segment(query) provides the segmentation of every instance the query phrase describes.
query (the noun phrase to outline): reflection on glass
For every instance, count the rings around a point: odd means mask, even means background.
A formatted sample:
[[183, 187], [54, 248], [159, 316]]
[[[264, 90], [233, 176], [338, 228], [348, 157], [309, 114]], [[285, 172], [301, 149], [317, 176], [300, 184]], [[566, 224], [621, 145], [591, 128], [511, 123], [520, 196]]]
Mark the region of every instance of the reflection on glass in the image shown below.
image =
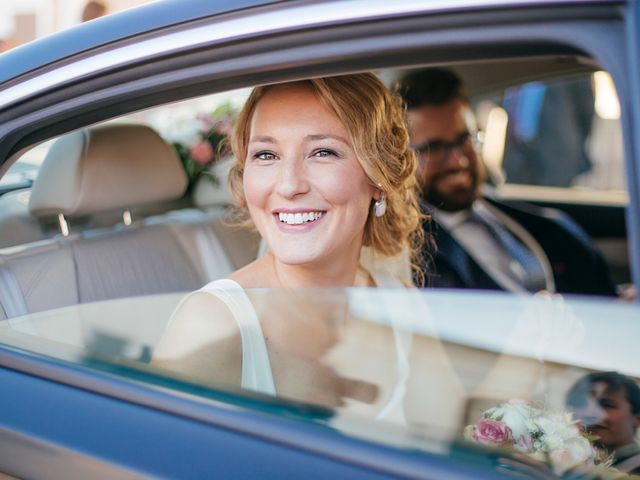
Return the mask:
[[[248, 291], [249, 297], [257, 313], [266, 342], [267, 356], [260, 361], [272, 372], [275, 386], [274, 400], [329, 407], [333, 412], [329, 424], [349, 433], [385, 442], [379, 428], [391, 427], [409, 443], [414, 436], [448, 442], [461, 436], [465, 426], [476, 422], [485, 411], [502, 403], [517, 399], [562, 410], [566, 394], [576, 379], [593, 370], [617, 370], [638, 379], [640, 373], [636, 343], [639, 331], [637, 306], [558, 297], [533, 297], [418, 290], [349, 288], [290, 292], [265, 290]], [[229, 328], [212, 311], [206, 316], [210, 329], [193, 331], [192, 338], [185, 338], [181, 357], [184, 363], [168, 361], [148, 365], [181, 294], [123, 299], [68, 307], [4, 321], [0, 326], [0, 341], [73, 362], [81, 361], [67, 352], [85, 352], [115, 365], [123, 365], [220, 391], [239, 392], [242, 366], [241, 359], [224, 354], [230, 344], [239, 352], [241, 341], [237, 326]]]

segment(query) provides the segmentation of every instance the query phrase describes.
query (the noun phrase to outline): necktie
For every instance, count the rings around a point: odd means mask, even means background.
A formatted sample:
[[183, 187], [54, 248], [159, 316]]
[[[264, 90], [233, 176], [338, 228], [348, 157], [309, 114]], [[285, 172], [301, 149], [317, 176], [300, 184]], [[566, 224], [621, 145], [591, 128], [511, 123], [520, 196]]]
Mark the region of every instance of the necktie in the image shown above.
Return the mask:
[[478, 212], [472, 209], [468, 220], [480, 225], [487, 230], [496, 241], [505, 253], [505, 258], [501, 270], [517, 282], [528, 291], [538, 291], [546, 287], [545, 274], [541, 263], [537, 257], [523, 244], [515, 237], [500, 223], [489, 215], [482, 212]]

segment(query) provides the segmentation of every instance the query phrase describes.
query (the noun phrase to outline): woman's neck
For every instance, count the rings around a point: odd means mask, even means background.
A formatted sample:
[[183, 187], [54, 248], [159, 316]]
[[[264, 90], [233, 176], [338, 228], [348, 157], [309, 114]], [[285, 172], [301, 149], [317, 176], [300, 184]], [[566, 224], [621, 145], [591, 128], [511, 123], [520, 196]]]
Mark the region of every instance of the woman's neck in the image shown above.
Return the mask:
[[290, 289], [312, 287], [368, 286], [375, 286], [375, 283], [367, 270], [360, 266], [360, 259], [359, 254], [353, 258], [331, 263], [324, 261], [321, 267], [314, 265], [291, 265], [280, 262], [272, 253], [268, 252], [257, 260], [230, 275], [229, 278], [234, 280], [245, 288], [283, 288]]
[[325, 262], [322, 266], [314, 265], [295, 265], [285, 264], [279, 261], [272, 254], [268, 253], [266, 259], [271, 263], [272, 273], [270, 280], [270, 286], [288, 288], [353, 286], [354, 285], [359, 265], [359, 258], [355, 258], [349, 261], [335, 262], [332, 265]]

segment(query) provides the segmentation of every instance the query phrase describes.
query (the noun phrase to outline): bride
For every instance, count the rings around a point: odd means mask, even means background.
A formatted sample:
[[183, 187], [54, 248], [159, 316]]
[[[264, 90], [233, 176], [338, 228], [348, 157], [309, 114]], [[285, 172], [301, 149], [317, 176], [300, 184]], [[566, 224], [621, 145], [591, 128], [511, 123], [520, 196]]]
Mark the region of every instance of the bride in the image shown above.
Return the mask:
[[[380, 396], [379, 387], [373, 383], [341, 377], [335, 367], [322, 360], [338, 341], [340, 323], [349, 312], [344, 292], [331, 294], [310, 303], [290, 294], [306, 287], [411, 286], [409, 255], [419, 250], [422, 232], [414, 175], [416, 160], [409, 146], [401, 101], [374, 74], [366, 73], [255, 87], [239, 117], [231, 142], [236, 162], [230, 171], [229, 186], [241, 209], [248, 214], [244, 221], [255, 226], [268, 246], [268, 253], [224, 279], [214, 281], [186, 297], [178, 306], [154, 354], [153, 363], [203, 381], [235, 385], [265, 393], [330, 405], [342, 405], [347, 397], [371, 404]], [[389, 363], [396, 364], [393, 352]]]

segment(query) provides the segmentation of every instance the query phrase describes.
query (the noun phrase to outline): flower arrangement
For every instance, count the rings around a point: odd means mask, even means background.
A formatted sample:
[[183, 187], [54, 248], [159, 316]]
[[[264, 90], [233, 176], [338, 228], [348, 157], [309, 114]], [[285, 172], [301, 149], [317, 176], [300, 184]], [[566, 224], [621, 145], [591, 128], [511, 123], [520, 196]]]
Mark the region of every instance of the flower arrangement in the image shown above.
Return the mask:
[[485, 411], [477, 422], [464, 428], [464, 438], [475, 443], [506, 448], [524, 454], [533, 459], [545, 463], [557, 476], [572, 471], [605, 476], [616, 471], [610, 468], [611, 460], [604, 457], [602, 453], [593, 446], [589, 437], [585, 434], [578, 421], [574, 420], [570, 413], [562, 411], [548, 411], [533, 406], [521, 400], [511, 400]]
[[227, 139], [231, 132], [237, 113], [231, 103], [224, 103], [210, 113], [197, 115], [195, 122], [191, 126], [191, 130], [184, 140], [175, 140], [171, 143], [176, 150], [183, 164], [189, 183], [188, 190], [190, 191], [201, 176], [206, 178], [215, 184], [219, 181], [212, 172], [211, 165], [230, 154], [230, 148]]

